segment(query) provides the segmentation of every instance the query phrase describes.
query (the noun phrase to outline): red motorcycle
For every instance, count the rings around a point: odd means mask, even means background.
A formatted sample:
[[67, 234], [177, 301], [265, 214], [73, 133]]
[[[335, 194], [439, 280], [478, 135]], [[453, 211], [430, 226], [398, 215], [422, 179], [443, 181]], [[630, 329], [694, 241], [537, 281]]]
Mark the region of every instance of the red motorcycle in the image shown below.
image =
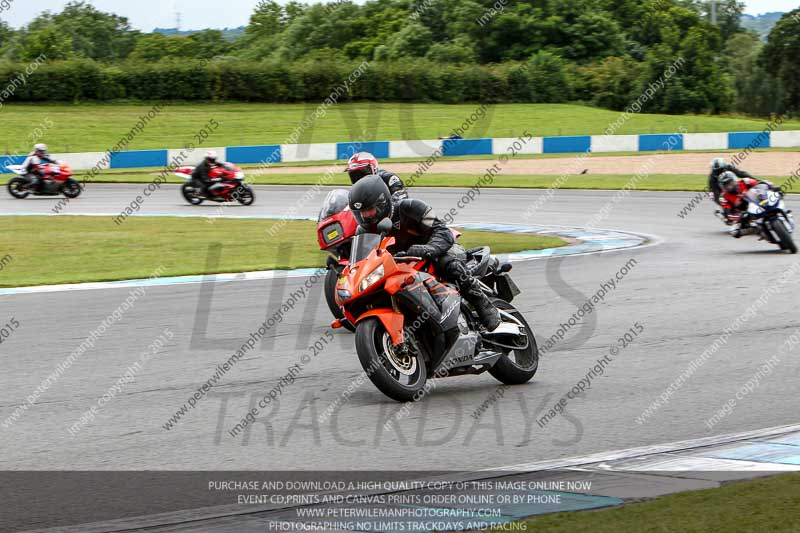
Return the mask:
[[334, 317], [338, 319], [343, 319], [342, 326], [351, 331], [355, 331], [355, 327], [344, 318], [344, 313], [335, 298], [337, 285], [344, 269], [349, 263], [351, 242], [356, 232], [358, 225], [348, 205], [349, 197], [349, 191], [342, 189], [335, 189], [328, 194], [318, 217], [318, 240], [320, 249], [329, 252], [324, 289], [327, 304]]
[[40, 178], [40, 184], [35, 190], [32, 186], [32, 180], [29, 176], [25, 167], [21, 165], [7, 165], [6, 169], [18, 175], [8, 182], [7, 187], [8, 192], [15, 198], [22, 199], [30, 195], [39, 196], [52, 196], [63, 194], [68, 198], [76, 198], [81, 194], [82, 189], [79, 183], [72, 178], [73, 173], [69, 165], [61, 162], [57, 164], [48, 163], [40, 166], [45, 176]]
[[181, 192], [185, 200], [192, 205], [199, 205], [205, 200], [217, 202], [230, 202], [237, 201], [241, 204], [247, 206], [253, 204], [255, 197], [253, 189], [244, 182], [244, 172], [235, 165], [229, 163], [212, 168], [209, 174], [209, 179], [216, 180], [206, 190], [202, 183], [199, 183], [192, 178], [193, 167], [180, 167], [174, 171], [175, 175], [189, 181], [181, 186]]

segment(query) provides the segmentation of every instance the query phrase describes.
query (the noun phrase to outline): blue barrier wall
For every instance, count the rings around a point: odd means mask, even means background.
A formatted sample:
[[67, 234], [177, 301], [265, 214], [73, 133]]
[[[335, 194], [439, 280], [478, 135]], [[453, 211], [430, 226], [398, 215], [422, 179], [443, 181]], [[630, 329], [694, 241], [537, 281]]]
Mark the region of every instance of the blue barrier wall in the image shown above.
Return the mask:
[[226, 147], [226, 158], [230, 163], [247, 164], [270, 163], [280, 163], [282, 158], [281, 149], [280, 145], [265, 145], [261, 146], [248, 146]]
[[167, 165], [168, 154], [168, 150], [144, 150], [142, 151], [134, 151], [112, 152], [110, 159], [110, 168], [129, 168], [152, 167], [163, 167]]
[[653, 151], [676, 150], [683, 150], [683, 134], [647, 134], [639, 136], [639, 151]]
[[765, 132], [744, 132], [728, 133], [728, 144], [730, 149], [744, 149], [750, 147], [754, 149], [759, 148], [770, 148], [771, 144], [770, 131]]
[[591, 136], [568, 136], [564, 137], [545, 137], [543, 140], [543, 153], [578, 153], [591, 151]]
[[0, 156], [0, 169], [4, 172], [7, 165], [19, 165], [23, 163], [28, 156], [21, 155], [19, 156]]
[[342, 160], [347, 160], [353, 155], [358, 152], [369, 152], [379, 159], [383, 158], [384, 159], [389, 158], [389, 141], [378, 141], [376, 142], [350, 143], [337, 143], [337, 159]]
[[443, 156], [449, 156], [478, 155], [492, 155], [492, 139], [446, 139], [442, 141]]
[[[395, 154], [405, 157], [426, 157], [418, 152], [420, 143], [442, 147], [443, 156], [496, 155], [506, 153], [505, 148], [512, 139], [471, 139], [441, 140], [423, 141], [391, 141]], [[390, 155], [390, 141], [375, 141], [362, 143], [352, 142], [312, 145], [302, 153], [315, 154], [300, 158], [293, 154], [292, 161], [302, 161], [334, 156], [333, 145], [337, 159], [346, 160], [358, 151], [371, 152], [377, 159], [388, 159]], [[772, 148], [773, 140], [770, 131], [691, 134], [689, 146], [702, 146], [702, 135], [710, 135], [708, 145], [717, 149], [742, 150], [748, 148]], [[264, 145], [260, 146], [236, 146], [226, 148], [226, 160], [239, 164], [279, 163], [284, 160], [281, 145]], [[112, 153], [110, 159], [110, 168], [120, 168], [165, 167], [169, 162], [169, 150], [143, 150]], [[582, 153], [592, 151], [593, 143], [603, 137], [603, 147], [614, 146], [606, 136], [542, 137], [541, 152], [534, 150], [530, 153]], [[638, 151], [685, 150], [684, 134], [644, 134], [638, 136]], [[79, 171], [82, 160], [90, 161], [93, 166], [98, 158], [98, 153], [83, 154], [57, 154]], [[800, 135], [794, 136], [800, 132], [781, 132], [782, 136], [774, 142], [782, 147], [800, 146]], [[7, 164], [19, 164], [25, 159], [25, 155], [0, 156], [0, 172], [4, 171]], [[627, 145], [633, 147], [633, 143], [619, 143], [620, 147]], [[727, 136], [727, 143], [720, 142], [723, 136]], [[293, 148], [286, 148], [287, 152], [294, 153]], [[396, 145], [407, 142], [409, 147]]]

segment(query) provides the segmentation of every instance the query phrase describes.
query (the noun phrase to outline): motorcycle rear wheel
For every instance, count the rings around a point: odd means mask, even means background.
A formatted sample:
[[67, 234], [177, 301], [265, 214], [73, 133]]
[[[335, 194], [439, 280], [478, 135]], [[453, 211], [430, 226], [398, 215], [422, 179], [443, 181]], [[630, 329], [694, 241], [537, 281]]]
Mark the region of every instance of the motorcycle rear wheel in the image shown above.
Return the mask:
[[68, 178], [62, 187], [62, 192], [66, 197], [71, 199], [76, 198], [81, 194], [82, 190], [80, 184], [72, 178]]
[[782, 250], [789, 250], [791, 254], [796, 254], [798, 250], [796, 245], [792, 237], [783, 220], [778, 219], [773, 222], [773, 228], [779, 238], [779, 244]]
[[[525, 333], [528, 341], [525, 349], [519, 349], [515, 350], [503, 349], [504, 354], [488, 372], [499, 381], [507, 385], [514, 385], [523, 384], [531, 380], [538, 370], [539, 358], [539, 353], [533, 330], [519, 311], [511, 304], [499, 298], [493, 298], [492, 302], [499, 309], [515, 317], [526, 329]], [[513, 353], [514, 359], [510, 359]]]
[[392, 345], [391, 338], [379, 319], [371, 317], [358, 323], [355, 332], [356, 350], [362, 367], [367, 374], [371, 382], [386, 396], [400, 402], [407, 402], [417, 400], [424, 396], [427, 377], [427, 370], [424, 361], [421, 356], [412, 354], [402, 355], [396, 353]]
[[30, 190], [26, 187], [30, 184], [26, 179], [19, 177], [15, 177], [10, 180], [7, 185], [7, 189], [9, 193], [15, 198], [19, 199], [23, 199], [30, 195]]

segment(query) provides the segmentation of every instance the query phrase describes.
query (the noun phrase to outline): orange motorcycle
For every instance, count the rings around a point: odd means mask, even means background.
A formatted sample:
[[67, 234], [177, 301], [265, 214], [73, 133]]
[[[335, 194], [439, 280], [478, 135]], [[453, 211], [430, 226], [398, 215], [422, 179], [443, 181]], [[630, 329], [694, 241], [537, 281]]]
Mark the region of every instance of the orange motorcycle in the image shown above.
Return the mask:
[[[468, 250], [468, 268], [482, 283], [483, 288], [509, 326], [502, 335], [485, 334], [476, 313], [460, 295], [456, 287], [439, 279], [431, 263], [418, 257], [394, 257], [390, 251], [395, 243], [394, 237], [384, 237], [391, 229], [391, 221], [387, 218], [378, 225], [379, 234], [360, 233], [353, 237], [350, 260], [337, 283], [336, 298], [344, 313], [344, 319], [355, 325], [356, 349], [360, 362], [373, 384], [388, 397], [401, 402], [417, 400], [432, 389], [428, 379], [488, 372], [502, 383], [510, 385], [526, 383], [537, 373], [539, 354], [533, 330], [519, 311], [510, 303], [520, 291], [509, 275], [511, 264], [503, 264], [485, 247]], [[334, 328], [343, 327], [343, 318], [331, 323]]]

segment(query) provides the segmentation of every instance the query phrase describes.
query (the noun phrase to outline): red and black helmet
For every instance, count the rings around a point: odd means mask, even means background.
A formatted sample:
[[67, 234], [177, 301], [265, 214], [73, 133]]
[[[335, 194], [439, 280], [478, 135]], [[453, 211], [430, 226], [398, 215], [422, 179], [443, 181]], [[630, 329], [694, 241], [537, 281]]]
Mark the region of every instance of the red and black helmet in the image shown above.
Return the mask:
[[354, 184], [362, 178], [371, 175], [376, 174], [378, 170], [378, 161], [371, 153], [365, 152], [358, 152], [349, 159], [345, 170], [349, 175], [353, 184]]

